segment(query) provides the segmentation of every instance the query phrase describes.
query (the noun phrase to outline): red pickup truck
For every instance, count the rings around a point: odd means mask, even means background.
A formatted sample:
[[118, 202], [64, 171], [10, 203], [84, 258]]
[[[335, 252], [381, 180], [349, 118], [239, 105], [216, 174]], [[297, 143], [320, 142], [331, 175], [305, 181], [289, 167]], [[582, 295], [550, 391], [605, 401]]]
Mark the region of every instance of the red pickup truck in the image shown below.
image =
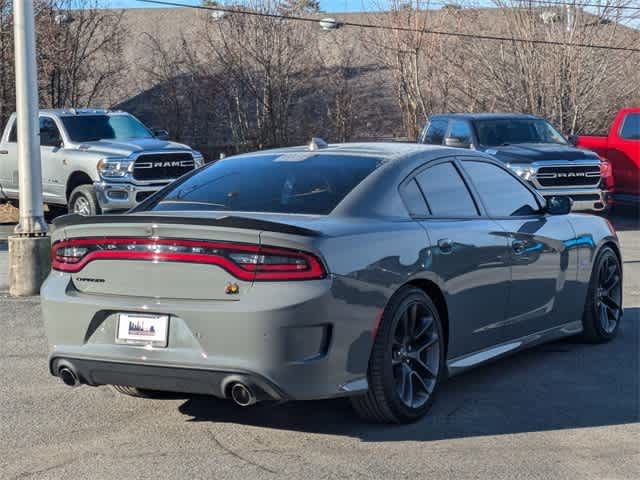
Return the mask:
[[614, 204], [631, 204], [636, 206], [640, 205], [640, 108], [626, 108], [619, 111], [610, 129], [608, 136], [578, 136], [576, 142], [577, 146], [594, 151], [608, 161], [611, 166], [612, 172], [613, 184], [610, 189], [613, 193]]

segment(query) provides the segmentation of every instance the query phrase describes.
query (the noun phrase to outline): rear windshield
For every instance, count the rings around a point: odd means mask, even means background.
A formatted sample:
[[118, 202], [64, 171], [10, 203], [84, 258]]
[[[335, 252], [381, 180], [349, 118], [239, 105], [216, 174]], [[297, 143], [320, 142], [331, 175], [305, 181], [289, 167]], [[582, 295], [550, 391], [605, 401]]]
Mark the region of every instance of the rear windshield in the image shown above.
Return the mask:
[[91, 115], [63, 116], [61, 119], [71, 140], [77, 142], [85, 142], [101, 140], [124, 140], [134, 138], [152, 138], [152, 134], [142, 123], [132, 116], [123, 114], [119, 115]]
[[187, 210], [225, 210], [259, 212], [314, 214], [329, 214], [346, 195], [381, 164], [380, 158], [327, 154], [311, 154], [304, 152], [270, 155], [266, 154], [239, 158], [231, 158], [215, 163], [180, 181], [145, 208], [145, 210], [164, 211]]

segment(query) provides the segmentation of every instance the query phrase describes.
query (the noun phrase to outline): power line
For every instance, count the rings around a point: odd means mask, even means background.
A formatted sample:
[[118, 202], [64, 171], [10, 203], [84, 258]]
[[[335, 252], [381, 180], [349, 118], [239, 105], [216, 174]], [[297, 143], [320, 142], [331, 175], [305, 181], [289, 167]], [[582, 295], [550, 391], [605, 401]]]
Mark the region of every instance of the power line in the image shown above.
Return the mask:
[[614, 5], [606, 3], [583, 3], [579, 1], [575, 2], [548, 0], [510, 0], [519, 3], [528, 3], [543, 6], [565, 6], [585, 8], [599, 8], [605, 10], [609, 9], [626, 10], [631, 10], [640, 11], [640, 6], [622, 5], [618, 4]]
[[[522, 43], [554, 46], [587, 48], [614, 51], [622, 51], [640, 53], [640, 48], [580, 43], [530, 39], [492, 35], [477, 34], [447, 31], [396, 26], [380, 25], [346, 21], [337, 21], [339, 26], [346, 26], [366, 29], [395, 31], [430, 34], [444, 36], [491, 41]], [[169, 6], [221, 12], [226, 13], [287, 20], [320, 24], [323, 19], [254, 11], [213, 6], [193, 5], [161, 0], [137, 0], [138, 2]]]

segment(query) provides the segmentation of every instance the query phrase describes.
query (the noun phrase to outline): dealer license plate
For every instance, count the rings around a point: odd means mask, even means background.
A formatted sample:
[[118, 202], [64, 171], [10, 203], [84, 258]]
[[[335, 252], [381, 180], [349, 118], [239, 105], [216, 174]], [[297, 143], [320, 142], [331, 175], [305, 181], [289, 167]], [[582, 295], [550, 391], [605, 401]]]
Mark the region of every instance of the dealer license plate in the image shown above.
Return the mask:
[[167, 347], [169, 316], [163, 315], [120, 314], [118, 324], [116, 343], [124, 344], [145, 345], [149, 345], [159, 347]]

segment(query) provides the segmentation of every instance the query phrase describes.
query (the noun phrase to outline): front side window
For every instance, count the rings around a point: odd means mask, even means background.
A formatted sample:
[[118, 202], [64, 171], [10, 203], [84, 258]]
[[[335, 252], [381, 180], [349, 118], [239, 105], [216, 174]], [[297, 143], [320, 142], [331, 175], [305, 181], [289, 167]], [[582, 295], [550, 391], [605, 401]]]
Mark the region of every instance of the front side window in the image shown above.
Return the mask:
[[466, 121], [457, 120], [453, 120], [450, 125], [450, 128], [448, 136], [459, 140], [465, 144], [471, 144], [472, 142], [470, 124]]
[[306, 152], [276, 154], [258, 154], [244, 157], [221, 160], [196, 172], [182, 181], [177, 182], [159, 198], [149, 205], [144, 206], [146, 210], [165, 211], [194, 210], [210, 210], [312, 214], [324, 215], [330, 213], [339, 203], [350, 192], [383, 162], [376, 157], [330, 154], [310, 154]]
[[125, 140], [135, 138], [152, 138], [153, 136], [149, 130], [138, 120], [134, 116], [123, 114], [116, 115], [87, 115], [65, 116], [61, 118], [68, 135], [71, 140], [75, 142], [86, 142], [102, 140]]
[[620, 137], [624, 139], [631, 140], [640, 140], [640, 113], [633, 113], [626, 116], [623, 122], [622, 128], [620, 132]]
[[10, 130], [8, 142], [13, 143], [17, 143], [17, 126], [15, 120]]
[[40, 146], [60, 147], [62, 141], [60, 133], [58, 128], [55, 122], [52, 118], [46, 117], [39, 117], [40, 142]]
[[417, 175], [416, 179], [421, 189], [425, 196], [429, 208], [434, 216], [449, 217], [462, 217], [477, 216], [478, 212], [474, 202], [463, 180], [457, 170], [452, 163], [448, 162], [430, 167]]
[[488, 119], [484, 120], [475, 120], [474, 122], [479, 144], [488, 147], [504, 146], [516, 144], [529, 143], [543, 143], [567, 145], [567, 143], [563, 136], [546, 121], [542, 119]]
[[443, 142], [447, 127], [447, 120], [441, 119], [435, 119], [430, 121], [427, 127], [423, 142], [423, 143], [430, 144], [441, 145]]
[[463, 165], [477, 190], [484, 205], [490, 216], [500, 217], [519, 216], [536, 214], [539, 210], [539, 206], [534, 196], [530, 191], [508, 172], [497, 166], [489, 163], [476, 161], [463, 161]]

